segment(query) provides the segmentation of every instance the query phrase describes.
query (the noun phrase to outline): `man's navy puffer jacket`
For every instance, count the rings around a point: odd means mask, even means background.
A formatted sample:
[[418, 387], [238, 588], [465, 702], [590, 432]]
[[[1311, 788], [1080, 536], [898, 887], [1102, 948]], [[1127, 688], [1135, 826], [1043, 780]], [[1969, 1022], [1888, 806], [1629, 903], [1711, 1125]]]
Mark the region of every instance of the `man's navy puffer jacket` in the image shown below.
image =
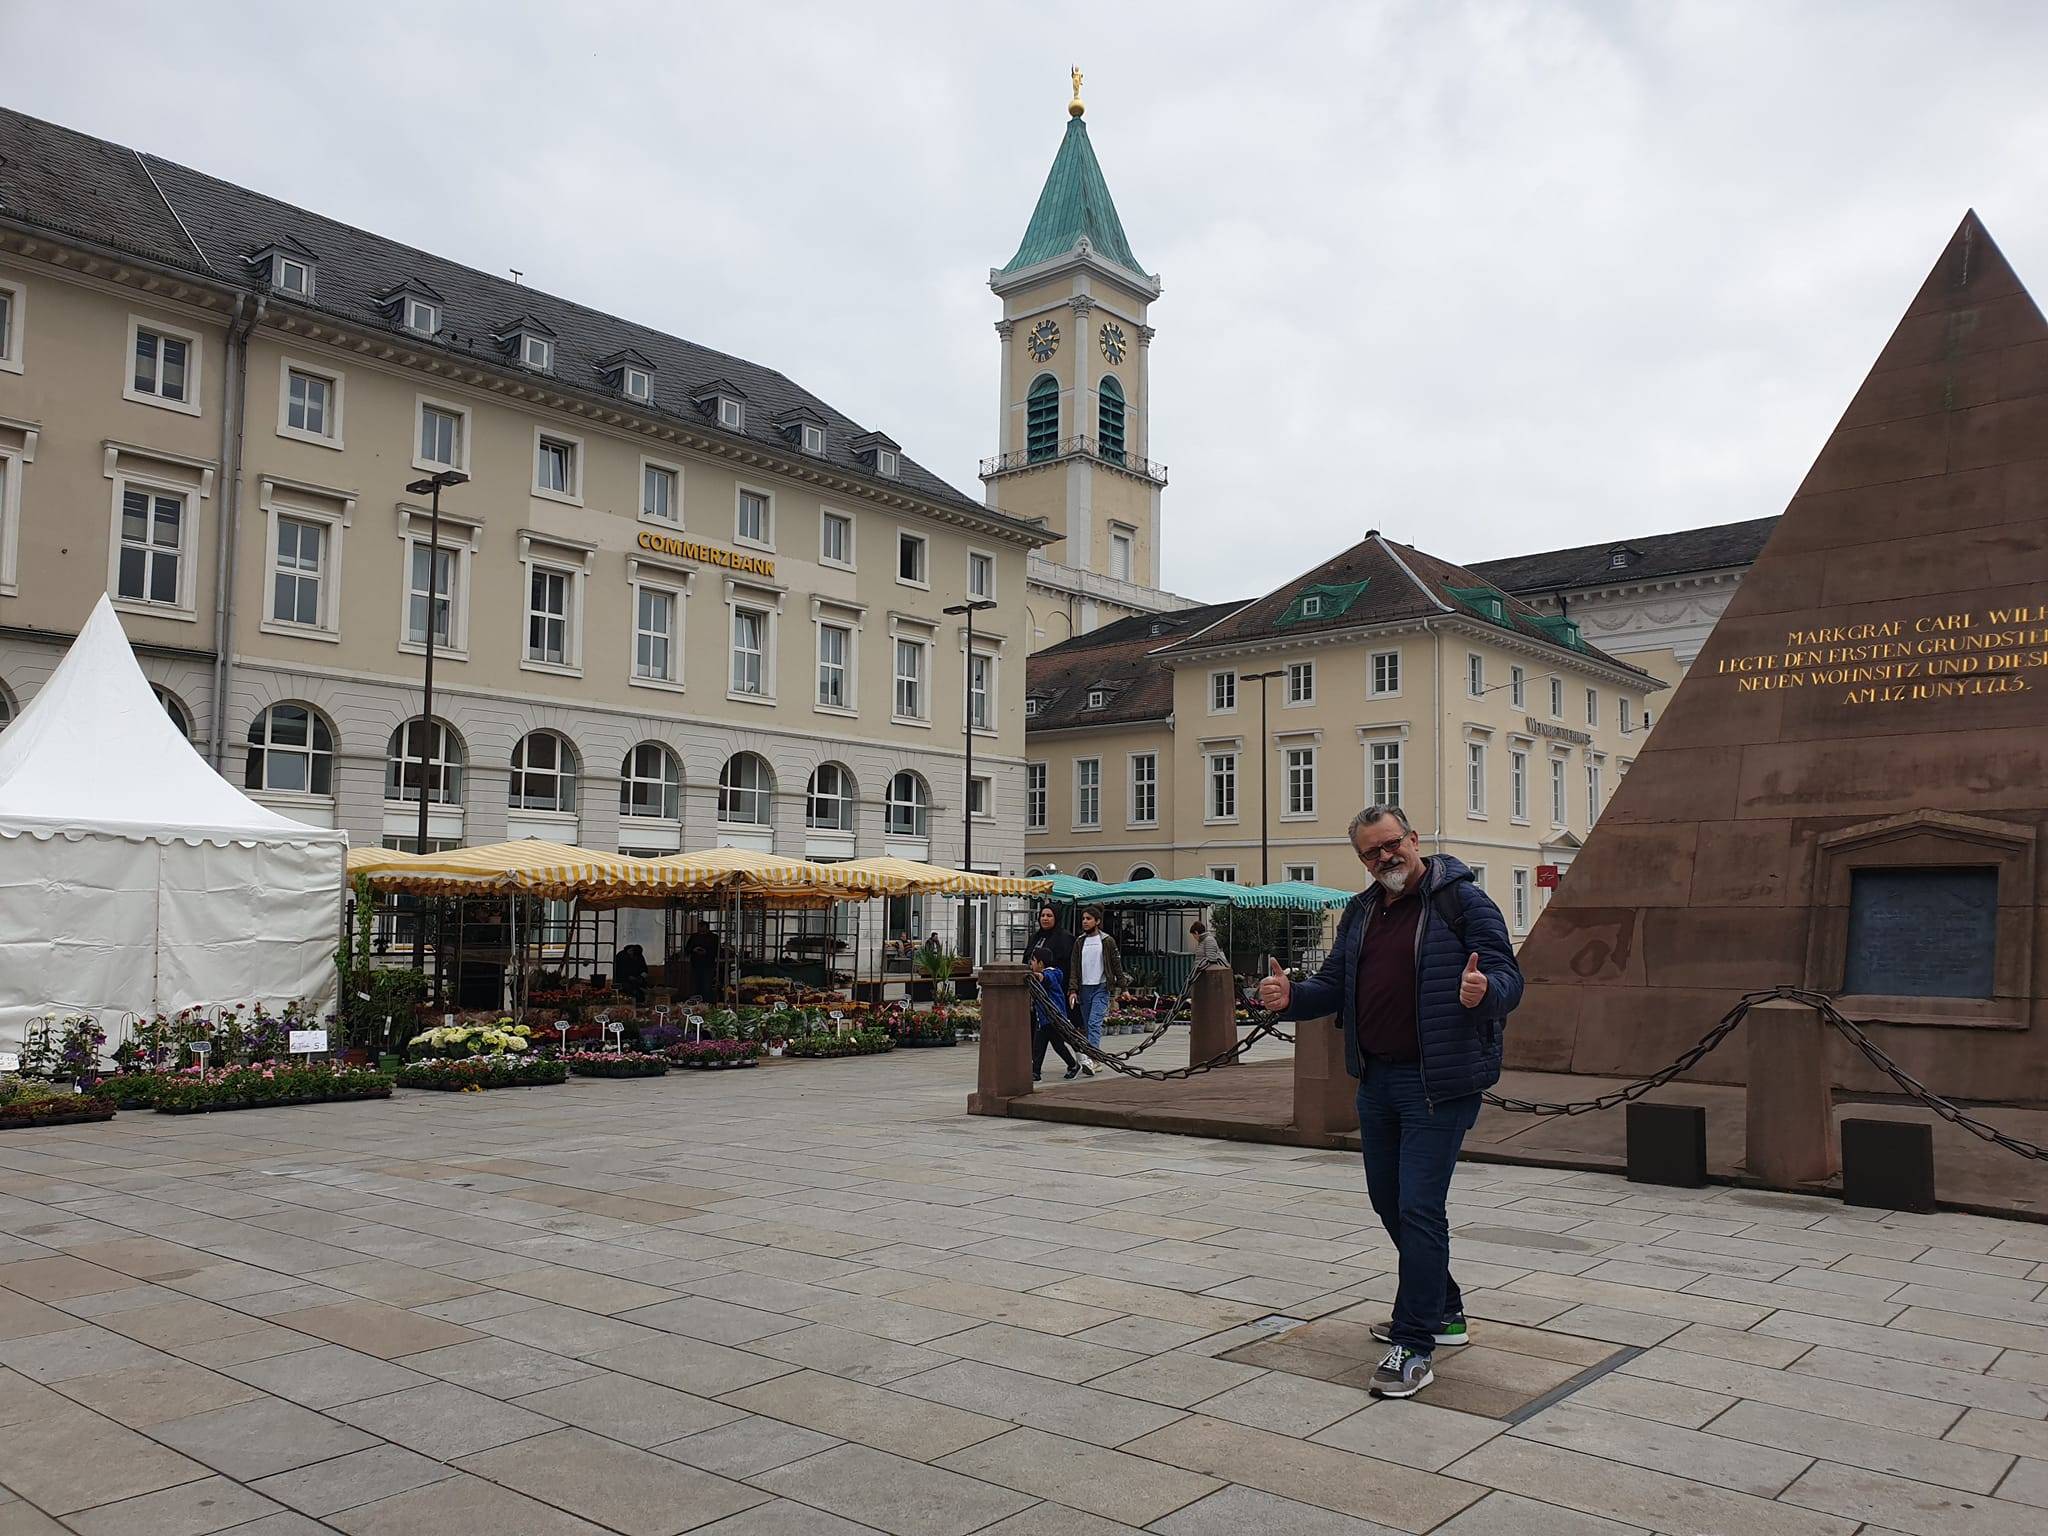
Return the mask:
[[[1456, 858], [1442, 854], [1427, 857], [1419, 899], [1425, 903], [1419, 925], [1416, 1012], [1424, 1092], [1430, 1102], [1442, 1102], [1482, 1091], [1500, 1078], [1505, 1021], [1521, 999], [1523, 982], [1503, 916], [1491, 898], [1475, 884], [1471, 870]], [[1347, 904], [1328, 957], [1315, 976], [1295, 982], [1285, 1018], [1299, 1021], [1335, 1015], [1344, 1031], [1347, 1069], [1354, 1078], [1363, 1074], [1356, 1027], [1356, 976], [1361, 936], [1384, 898], [1376, 881]], [[1476, 1008], [1466, 1009], [1459, 1000], [1460, 979], [1470, 954], [1477, 952], [1489, 993]], [[1462, 939], [1443, 918], [1439, 904], [1461, 913]]]

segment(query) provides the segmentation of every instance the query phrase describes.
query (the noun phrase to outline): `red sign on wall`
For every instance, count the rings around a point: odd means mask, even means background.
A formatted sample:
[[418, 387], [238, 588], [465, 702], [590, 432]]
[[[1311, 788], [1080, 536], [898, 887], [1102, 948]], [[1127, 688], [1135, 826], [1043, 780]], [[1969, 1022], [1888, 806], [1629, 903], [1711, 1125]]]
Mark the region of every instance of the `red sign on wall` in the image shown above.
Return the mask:
[[1555, 888], [1560, 884], [1561, 868], [1553, 863], [1536, 866], [1536, 883], [1539, 888]]

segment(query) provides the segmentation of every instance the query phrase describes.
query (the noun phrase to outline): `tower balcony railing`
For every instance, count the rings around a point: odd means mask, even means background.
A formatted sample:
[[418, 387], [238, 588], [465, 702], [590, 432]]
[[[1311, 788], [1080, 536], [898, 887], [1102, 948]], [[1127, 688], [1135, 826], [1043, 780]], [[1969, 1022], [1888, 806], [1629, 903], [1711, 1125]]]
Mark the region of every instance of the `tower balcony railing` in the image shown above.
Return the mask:
[[1163, 487], [1168, 479], [1167, 466], [1144, 458], [1131, 451], [1105, 446], [1096, 437], [1077, 436], [981, 460], [980, 478], [988, 480], [1053, 464], [1077, 457], [1084, 457]]

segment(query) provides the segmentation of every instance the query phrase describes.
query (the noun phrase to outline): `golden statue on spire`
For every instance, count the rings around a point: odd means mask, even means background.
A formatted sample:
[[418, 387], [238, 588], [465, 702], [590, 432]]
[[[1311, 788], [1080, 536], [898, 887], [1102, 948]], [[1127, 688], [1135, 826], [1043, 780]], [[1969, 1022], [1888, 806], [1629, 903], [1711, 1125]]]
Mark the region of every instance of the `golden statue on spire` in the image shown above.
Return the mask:
[[1083, 72], [1077, 64], [1071, 67], [1073, 96], [1068, 109], [1071, 117], [1077, 119], [1083, 116], [1085, 108], [1081, 95]]

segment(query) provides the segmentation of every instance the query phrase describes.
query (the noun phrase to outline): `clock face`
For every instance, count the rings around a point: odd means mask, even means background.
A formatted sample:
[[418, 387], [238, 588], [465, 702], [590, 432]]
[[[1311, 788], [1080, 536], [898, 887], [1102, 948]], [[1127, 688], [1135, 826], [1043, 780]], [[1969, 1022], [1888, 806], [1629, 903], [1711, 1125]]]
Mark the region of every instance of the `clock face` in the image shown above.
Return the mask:
[[1060, 329], [1056, 322], [1050, 319], [1043, 319], [1034, 326], [1027, 335], [1027, 344], [1035, 360], [1040, 363], [1048, 362], [1056, 353], [1060, 340]]
[[1112, 322], [1104, 325], [1100, 333], [1100, 345], [1105, 358], [1113, 365], [1122, 363], [1127, 353], [1127, 343], [1125, 334], [1120, 326]]

